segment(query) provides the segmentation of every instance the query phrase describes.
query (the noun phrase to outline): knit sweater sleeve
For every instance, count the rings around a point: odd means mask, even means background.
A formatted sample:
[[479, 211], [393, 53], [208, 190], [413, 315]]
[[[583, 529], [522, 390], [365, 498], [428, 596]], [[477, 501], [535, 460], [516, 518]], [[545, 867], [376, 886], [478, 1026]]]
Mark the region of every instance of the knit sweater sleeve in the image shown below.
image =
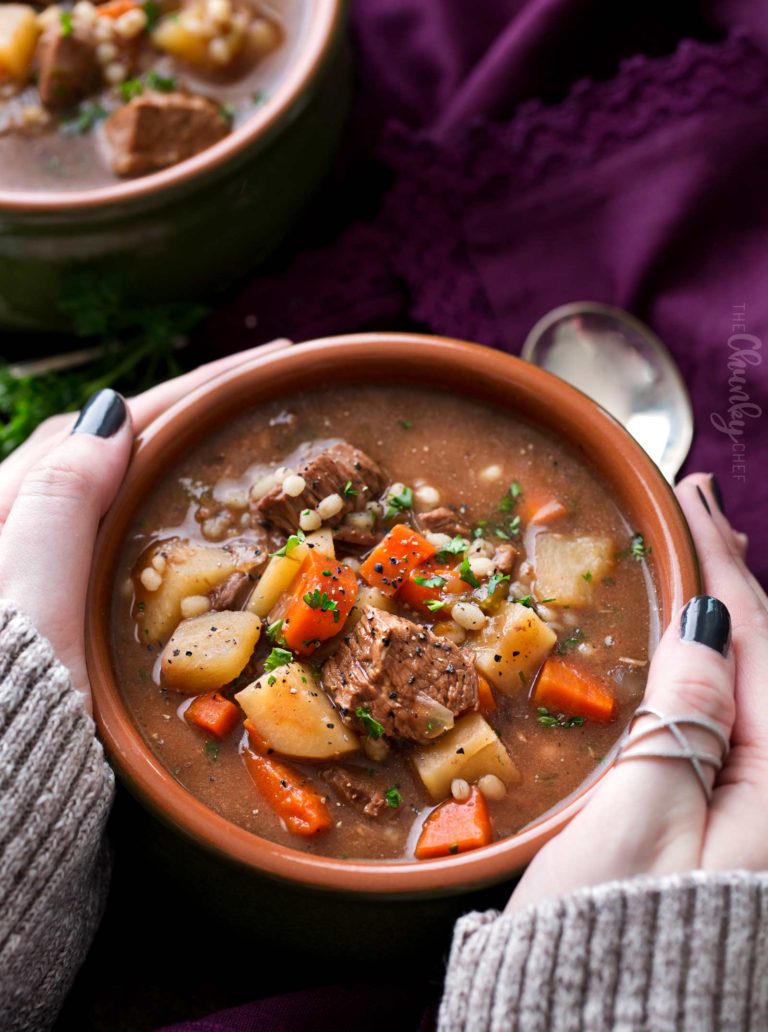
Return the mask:
[[49, 644], [11, 602], [0, 600], [0, 907], [0, 1027], [5, 1032], [34, 1032], [50, 1027], [95, 932], [105, 898], [109, 870], [103, 832], [113, 793], [113, 776], [94, 733], [94, 726], [71, 683], [67, 670], [57, 661]]
[[768, 874], [695, 872], [685, 875], [611, 883], [580, 891], [510, 914], [470, 913], [457, 922], [439, 1017], [439, 1032], [609, 1032], [725, 1032], [768, 1028]]

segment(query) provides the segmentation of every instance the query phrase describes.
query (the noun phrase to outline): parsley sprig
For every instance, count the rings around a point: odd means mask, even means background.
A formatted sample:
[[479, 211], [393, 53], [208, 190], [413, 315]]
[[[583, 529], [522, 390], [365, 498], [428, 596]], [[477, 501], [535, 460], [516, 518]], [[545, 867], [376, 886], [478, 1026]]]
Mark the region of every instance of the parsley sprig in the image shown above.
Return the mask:
[[385, 499], [386, 503], [385, 519], [391, 519], [399, 512], [408, 511], [412, 509], [413, 505], [413, 489], [407, 486], [402, 486], [401, 490], [397, 492], [390, 490]]
[[362, 724], [369, 737], [375, 740], [380, 739], [384, 732], [384, 728], [382, 724], [372, 716], [370, 707], [361, 705], [354, 710], [355, 714]]
[[537, 722], [541, 725], [547, 727], [556, 727], [568, 729], [574, 727], [584, 725], [586, 717], [581, 716], [567, 716], [561, 713], [553, 714], [545, 707], [537, 707]]
[[318, 588], [312, 591], [303, 595], [303, 600], [308, 607], [324, 612], [328, 611], [333, 613], [333, 620], [335, 623], [339, 622], [340, 616], [338, 609], [338, 604], [335, 600], [331, 599], [327, 592], [321, 592]]
[[305, 542], [307, 535], [299, 528], [296, 533], [290, 536], [283, 547], [270, 555], [273, 557], [285, 557], [290, 556], [291, 552], [299, 545]]
[[293, 655], [290, 650], [280, 647], [273, 647], [273, 648], [265, 661], [264, 668], [266, 672], [270, 672], [293, 661]]
[[[178, 346], [207, 312], [202, 306], [185, 303], [141, 304], [125, 296], [123, 277], [78, 269], [71, 272], [67, 278], [61, 310], [70, 320], [78, 346], [95, 348], [100, 356], [75, 369], [32, 376], [16, 376], [8, 364], [0, 362], [0, 458], [6, 457], [28, 437], [42, 421], [55, 414], [78, 410], [97, 391], [110, 387], [132, 396], [184, 371]], [[86, 123], [94, 115], [101, 118], [103, 109], [86, 115], [88, 108], [82, 106], [76, 122], [85, 128], [74, 128], [75, 132], [86, 131]]]

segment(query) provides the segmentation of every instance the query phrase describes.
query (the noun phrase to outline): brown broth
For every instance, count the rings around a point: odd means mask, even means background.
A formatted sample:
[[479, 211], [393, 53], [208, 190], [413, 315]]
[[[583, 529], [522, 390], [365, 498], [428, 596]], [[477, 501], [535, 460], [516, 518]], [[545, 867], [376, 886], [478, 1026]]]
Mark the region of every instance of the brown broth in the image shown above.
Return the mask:
[[[324, 389], [260, 407], [230, 423], [178, 463], [147, 501], [134, 522], [122, 555], [113, 597], [113, 644], [115, 667], [126, 702], [153, 753], [191, 793], [234, 823], [280, 843], [322, 854], [375, 859], [412, 857], [414, 823], [432, 807], [405, 757], [397, 760], [391, 778], [400, 788], [404, 806], [374, 821], [330, 800], [339, 825], [309, 841], [290, 834], [263, 803], [238, 753], [243, 731], [238, 727], [220, 747], [216, 759], [202, 734], [177, 717], [185, 697], [163, 690], [156, 681], [158, 649], [139, 643], [131, 614], [132, 596], [131, 571], [139, 554], [154, 540], [176, 534], [203, 540], [191, 498], [211, 489], [218, 495], [247, 486], [270, 466], [283, 465], [297, 445], [317, 439], [343, 438], [378, 460], [392, 482], [434, 484], [447, 504], [467, 504], [471, 521], [495, 516], [500, 496], [513, 479], [525, 486], [543, 483], [569, 506], [569, 515], [558, 524], [557, 530], [609, 534], [621, 550], [633, 532], [598, 476], [560, 442], [496, 408], [437, 392], [400, 387]], [[501, 802], [490, 804], [497, 839], [515, 833], [569, 796], [590, 776], [615, 743], [643, 692], [649, 650], [657, 635], [655, 592], [646, 564], [625, 556], [618, 560], [611, 579], [594, 587], [594, 606], [578, 611], [578, 626], [594, 654], [589, 662], [612, 681], [620, 709], [612, 724], [557, 728], [541, 726], [526, 691], [497, 696], [498, 712], [491, 717], [523, 778]], [[478, 474], [493, 463], [502, 466], [502, 479], [490, 484]], [[287, 407], [297, 418], [294, 426], [280, 419]], [[322, 787], [310, 763], [301, 767]], [[371, 765], [364, 756], [356, 761], [364, 769]], [[241, 526], [232, 535], [248, 534]]]

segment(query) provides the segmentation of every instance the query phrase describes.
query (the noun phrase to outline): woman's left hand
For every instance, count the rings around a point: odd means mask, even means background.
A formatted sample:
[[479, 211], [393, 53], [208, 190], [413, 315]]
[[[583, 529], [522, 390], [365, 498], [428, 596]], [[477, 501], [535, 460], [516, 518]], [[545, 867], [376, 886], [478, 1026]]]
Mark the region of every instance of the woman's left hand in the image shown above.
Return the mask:
[[93, 548], [100, 520], [117, 492], [130, 459], [134, 436], [175, 402], [215, 376], [254, 357], [290, 344], [282, 340], [202, 366], [125, 402], [118, 393], [107, 389], [94, 396], [79, 414], [57, 416], [44, 422], [21, 447], [0, 465], [0, 597], [13, 601], [51, 643], [59, 660], [69, 669], [74, 686], [83, 696], [86, 707], [90, 710], [90, 693], [84, 653], [84, 615]]

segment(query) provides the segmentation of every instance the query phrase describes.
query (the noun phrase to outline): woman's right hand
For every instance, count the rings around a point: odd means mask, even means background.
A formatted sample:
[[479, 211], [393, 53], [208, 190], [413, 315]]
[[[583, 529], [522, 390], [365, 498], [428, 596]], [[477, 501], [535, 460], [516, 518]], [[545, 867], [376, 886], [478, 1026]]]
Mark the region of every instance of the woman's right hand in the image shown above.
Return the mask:
[[[510, 911], [587, 886], [639, 876], [681, 873], [700, 868], [712, 870], [768, 869], [768, 708], [764, 689], [768, 660], [768, 597], [745, 564], [746, 538], [732, 529], [722, 510], [719, 492], [713, 478], [700, 473], [684, 479], [675, 490], [695, 540], [707, 595], [689, 603], [675, 617], [660, 642], [651, 665], [644, 703], [668, 715], [702, 718], [715, 724], [732, 748], [718, 776], [710, 765], [702, 768], [714, 789], [709, 801], [689, 761], [682, 759], [630, 759], [615, 765], [571, 823], [535, 856], [507, 906]], [[718, 756], [724, 751], [719, 736], [700, 726], [683, 725], [684, 733], [696, 750]], [[681, 747], [669, 730], [654, 731], [635, 750], [658, 748], [679, 752]], [[635, 719], [633, 733], [650, 728], [655, 718], [643, 715]]]

